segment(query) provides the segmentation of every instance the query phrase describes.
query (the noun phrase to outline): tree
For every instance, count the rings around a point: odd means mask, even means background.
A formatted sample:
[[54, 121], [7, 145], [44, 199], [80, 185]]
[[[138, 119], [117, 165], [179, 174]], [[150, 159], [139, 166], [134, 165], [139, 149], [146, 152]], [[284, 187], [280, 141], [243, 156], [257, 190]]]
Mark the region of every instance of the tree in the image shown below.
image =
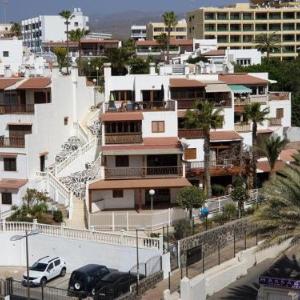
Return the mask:
[[57, 58], [57, 62], [59, 66], [59, 70], [62, 71], [62, 68], [68, 65], [67, 58], [67, 49], [63, 47], [56, 47], [58, 48], [54, 48], [53, 51]]
[[300, 153], [295, 155], [295, 162], [292, 164], [286, 165], [284, 169], [278, 172], [264, 187], [262, 193], [264, 197], [264, 200], [254, 215], [253, 220], [258, 227], [259, 231], [266, 233], [267, 237], [265, 244], [265, 246], [279, 243], [287, 239], [292, 238], [293, 242], [299, 242], [300, 236], [300, 157]]
[[149, 74], [149, 63], [147, 59], [146, 61], [143, 59], [138, 57], [134, 57], [130, 59], [128, 65], [129, 63], [130, 69], [132, 74]]
[[252, 152], [251, 167], [251, 171], [248, 178], [249, 178], [249, 182], [248, 187], [250, 189], [256, 188], [257, 184], [257, 176], [256, 172], [257, 168], [256, 163], [257, 165], [257, 128], [258, 124], [261, 124], [266, 120], [269, 113], [269, 108], [267, 108], [261, 109], [261, 104], [259, 103], [252, 103], [245, 106], [245, 116], [247, 121], [251, 120], [252, 124]]
[[262, 141], [261, 145], [259, 145], [259, 148], [262, 152], [267, 158], [270, 166], [271, 171], [270, 172], [270, 177], [274, 174], [274, 170], [275, 164], [278, 158], [280, 153], [284, 148], [288, 141], [285, 139], [281, 139], [281, 137], [279, 136], [272, 136]]
[[13, 24], [12, 22], [12, 25], [10, 29], [10, 33], [14, 36], [19, 37], [22, 35], [21, 26], [19, 23], [14, 22]]
[[186, 128], [200, 129], [203, 131], [204, 139], [204, 144], [203, 148], [204, 152], [204, 174], [205, 180], [204, 187], [207, 198], [211, 197], [212, 192], [211, 191], [210, 166], [210, 130], [215, 129], [222, 126], [223, 122], [223, 116], [221, 115], [222, 109], [215, 109], [214, 104], [206, 100], [207, 101], [198, 101], [195, 103], [194, 110], [188, 110], [186, 114], [185, 125]]
[[193, 208], [199, 208], [203, 206], [205, 201], [205, 196], [202, 190], [195, 186], [191, 186], [189, 187], [185, 187], [181, 189], [177, 195], [177, 202], [179, 206], [189, 211], [189, 217], [191, 221], [192, 219], [192, 212]]
[[128, 71], [127, 72], [127, 67], [131, 58], [133, 57], [134, 52], [130, 51], [126, 48], [111, 48], [106, 51], [106, 55], [107, 61], [111, 63], [112, 67], [112, 74], [115, 75], [126, 75]]
[[69, 40], [75, 42], [79, 42], [83, 37], [87, 35], [89, 31], [84, 29], [79, 29], [79, 28], [75, 30], [71, 30], [69, 33]]
[[169, 58], [170, 47], [171, 33], [172, 29], [176, 26], [178, 22], [177, 23], [177, 18], [176, 14], [172, 11], [168, 11], [163, 14], [163, 20], [166, 27], [167, 33], [167, 60], [169, 63], [170, 56]]
[[247, 199], [248, 197], [247, 193], [246, 184], [242, 181], [244, 180], [237, 180], [235, 184], [234, 183], [234, 188], [231, 193], [230, 195], [233, 201], [238, 203], [239, 218], [241, 217], [242, 213], [244, 210], [244, 203]]
[[64, 22], [66, 26], [66, 33], [67, 49], [67, 53], [66, 58], [67, 56], [67, 74], [69, 74], [69, 30], [70, 20], [75, 17], [74, 16], [71, 12], [71, 11], [68, 10], [64, 10], [59, 13], [59, 14], [63, 19], [64, 17], [65, 22]]
[[257, 43], [256, 48], [263, 53], [266, 52], [267, 54], [267, 62], [269, 62], [270, 58], [270, 53], [280, 49], [280, 39], [276, 33], [274, 31], [273, 33], [267, 34], [261, 34], [256, 37], [255, 41], [256, 45]]

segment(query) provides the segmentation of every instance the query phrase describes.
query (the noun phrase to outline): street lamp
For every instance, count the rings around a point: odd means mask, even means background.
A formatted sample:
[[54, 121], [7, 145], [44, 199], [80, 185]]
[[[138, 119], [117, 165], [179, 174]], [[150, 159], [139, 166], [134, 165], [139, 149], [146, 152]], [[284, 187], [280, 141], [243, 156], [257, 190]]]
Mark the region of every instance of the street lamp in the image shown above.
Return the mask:
[[136, 228], [136, 251], [137, 267], [137, 287], [136, 285], [137, 290], [137, 294], [139, 294], [139, 282], [140, 278], [139, 273], [139, 241], [138, 232], [140, 231], [144, 231], [144, 228], [140, 227], [142, 228]]
[[97, 86], [99, 86], [98, 78], [100, 78], [98, 76], [99, 68], [100, 67], [96, 66], [96, 78]]
[[155, 194], [155, 190], [154, 189], [150, 189], [149, 192], [151, 203], [151, 210], [153, 210], [153, 199]]
[[205, 222], [206, 232], [208, 229], [208, 220], [209, 210], [207, 206], [205, 206], [201, 208], [200, 211], [200, 216], [203, 218], [205, 218]]
[[29, 252], [28, 241], [28, 237], [31, 236], [39, 234], [39, 231], [37, 230], [33, 230], [29, 232], [26, 229], [25, 234], [26, 235], [15, 235], [10, 238], [10, 241], [15, 241], [22, 240], [24, 237], [26, 241], [26, 263], [27, 281], [27, 299], [30, 300], [30, 292], [29, 275]]

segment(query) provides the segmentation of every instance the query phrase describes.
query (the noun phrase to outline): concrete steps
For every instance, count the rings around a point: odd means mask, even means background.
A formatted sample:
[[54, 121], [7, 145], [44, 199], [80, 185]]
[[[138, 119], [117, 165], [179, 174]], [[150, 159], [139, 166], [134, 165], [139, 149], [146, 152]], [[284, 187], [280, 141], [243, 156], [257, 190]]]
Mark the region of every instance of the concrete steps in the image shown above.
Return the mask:
[[66, 226], [69, 227], [79, 229], [86, 229], [85, 218], [85, 213], [84, 200], [82, 200], [76, 197], [73, 197], [73, 206], [71, 219], [66, 220]]

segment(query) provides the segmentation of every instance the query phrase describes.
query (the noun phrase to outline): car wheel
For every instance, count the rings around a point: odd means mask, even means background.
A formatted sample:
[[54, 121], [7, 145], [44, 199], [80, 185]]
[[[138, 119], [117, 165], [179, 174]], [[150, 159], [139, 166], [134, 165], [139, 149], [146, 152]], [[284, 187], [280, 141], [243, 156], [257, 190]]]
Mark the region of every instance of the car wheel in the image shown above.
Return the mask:
[[61, 273], [60, 271], [60, 276], [63, 277], [66, 275], [66, 268], [62, 268]]
[[40, 284], [43, 288], [45, 286], [47, 282], [47, 278], [45, 277], [43, 277], [40, 282]]

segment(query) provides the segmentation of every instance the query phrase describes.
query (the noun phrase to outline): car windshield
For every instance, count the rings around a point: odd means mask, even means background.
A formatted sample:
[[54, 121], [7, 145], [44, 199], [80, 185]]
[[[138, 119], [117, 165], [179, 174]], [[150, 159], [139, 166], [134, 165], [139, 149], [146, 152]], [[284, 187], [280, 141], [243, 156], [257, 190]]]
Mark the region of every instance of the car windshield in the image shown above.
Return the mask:
[[34, 265], [29, 269], [33, 271], [37, 271], [41, 272], [45, 271], [45, 270], [47, 266], [47, 264], [42, 263], [38, 263], [38, 262], [34, 264]]

